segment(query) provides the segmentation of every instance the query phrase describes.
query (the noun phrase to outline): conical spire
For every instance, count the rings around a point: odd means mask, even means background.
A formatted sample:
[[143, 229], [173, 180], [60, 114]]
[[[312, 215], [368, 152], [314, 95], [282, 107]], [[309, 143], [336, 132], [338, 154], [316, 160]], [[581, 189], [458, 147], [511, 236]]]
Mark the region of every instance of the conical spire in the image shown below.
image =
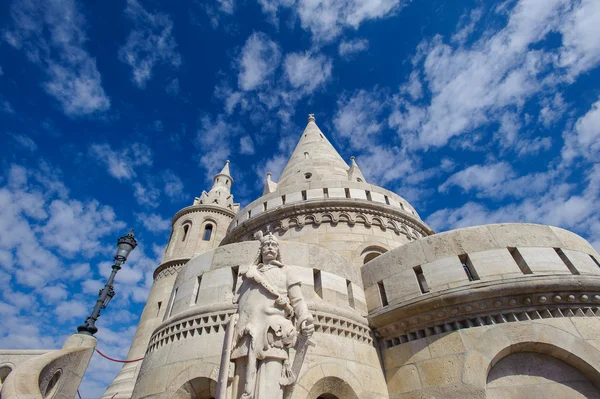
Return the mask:
[[316, 180], [348, 180], [348, 171], [349, 167], [332, 145], [323, 134], [315, 122], [314, 114], [309, 114], [308, 123], [291, 157], [281, 175], [278, 185], [278, 189], [290, 185]]
[[213, 181], [213, 186], [209, 192], [203, 191], [202, 195], [193, 203], [196, 204], [208, 204], [219, 205], [230, 208], [233, 208], [233, 196], [230, 191], [233, 180], [230, 174], [229, 163], [231, 163], [228, 159], [221, 171], [214, 176]]
[[349, 170], [348, 168], [348, 179], [349, 181], [360, 182], [366, 182], [365, 178], [357, 164], [353, 155], [350, 159], [351, 159], [351, 165]]

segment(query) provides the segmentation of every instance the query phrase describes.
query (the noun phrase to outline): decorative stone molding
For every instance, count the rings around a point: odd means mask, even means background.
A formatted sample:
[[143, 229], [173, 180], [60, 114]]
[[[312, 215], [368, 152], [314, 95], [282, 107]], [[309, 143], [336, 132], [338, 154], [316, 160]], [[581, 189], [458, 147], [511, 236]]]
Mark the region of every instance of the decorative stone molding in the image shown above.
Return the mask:
[[[150, 353], [165, 345], [191, 337], [223, 332], [225, 329], [230, 317], [235, 313], [235, 308], [227, 311], [208, 314], [199, 315], [176, 321], [164, 327], [157, 330], [151, 337], [146, 353]], [[368, 325], [359, 323], [354, 320], [336, 315], [320, 312], [311, 312], [314, 318], [315, 332], [350, 338], [366, 344], [373, 344], [373, 339], [371, 331]]]
[[433, 234], [432, 230], [421, 221], [409, 214], [399, 211], [392, 212], [392, 208], [383, 204], [373, 202], [354, 200], [350, 205], [347, 201], [327, 199], [329, 200], [309, 201], [301, 204], [297, 203], [279, 207], [262, 213], [245, 221], [238, 226], [232, 228], [232, 224], [222, 244], [237, 242], [245, 238], [252, 239], [252, 235], [259, 230], [265, 230], [275, 232], [284, 232], [291, 228], [312, 225], [345, 223], [349, 225], [362, 224], [368, 227], [376, 226], [384, 230], [391, 229], [398, 235], [403, 234], [410, 240], [416, 239]]
[[562, 291], [558, 292], [545, 292], [493, 298], [437, 308], [418, 314], [413, 315], [406, 319], [390, 323], [376, 330], [375, 335], [383, 340], [385, 347], [393, 347], [413, 340], [457, 330], [475, 327], [530, 320], [567, 317], [600, 317], [600, 292]]
[[158, 266], [155, 270], [153, 276], [155, 282], [165, 277], [177, 274], [190, 259], [177, 259], [169, 261]]
[[214, 213], [222, 215], [229, 217], [233, 219], [237, 215], [236, 211], [219, 206], [208, 204], [199, 204], [183, 208], [175, 214], [172, 220], [172, 227], [178, 219], [187, 214], [199, 212], [207, 213], [206, 212]]

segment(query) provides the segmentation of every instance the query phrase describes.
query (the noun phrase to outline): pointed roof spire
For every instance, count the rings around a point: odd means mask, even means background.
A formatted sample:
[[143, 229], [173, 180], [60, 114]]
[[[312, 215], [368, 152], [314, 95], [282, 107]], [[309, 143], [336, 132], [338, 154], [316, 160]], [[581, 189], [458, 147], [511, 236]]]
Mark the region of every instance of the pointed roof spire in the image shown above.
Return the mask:
[[343, 159], [324, 135], [315, 122], [314, 114], [309, 114], [308, 123], [293, 153], [281, 175], [278, 184], [278, 188], [314, 180], [347, 180], [349, 167]]
[[214, 176], [222, 175], [227, 176], [231, 178], [229, 165], [230, 163], [229, 159], [228, 161], [227, 159], [226, 162], [220, 173]]
[[278, 184], [272, 181], [271, 178], [272, 175], [271, 172], [267, 172], [267, 178], [265, 182], [264, 190], [263, 191], [263, 195], [276, 191]]
[[365, 178], [357, 164], [354, 156], [351, 156], [351, 166], [348, 170], [348, 180], [351, 181], [362, 182], [366, 182]]

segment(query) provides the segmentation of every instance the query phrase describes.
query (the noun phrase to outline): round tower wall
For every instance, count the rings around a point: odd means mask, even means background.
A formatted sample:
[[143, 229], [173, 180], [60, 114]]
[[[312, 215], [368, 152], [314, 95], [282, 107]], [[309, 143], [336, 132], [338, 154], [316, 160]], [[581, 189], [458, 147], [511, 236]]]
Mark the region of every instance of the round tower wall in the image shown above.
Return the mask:
[[[189, 259], [198, 254], [209, 250], [218, 247], [226, 234], [235, 212], [226, 209], [218, 206], [202, 205], [195, 205], [183, 209], [174, 216], [172, 224], [172, 232], [163, 258], [163, 262], [167, 262], [173, 259], [178, 259], [185, 258]], [[210, 234], [206, 231], [211, 229]]]
[[224, 244], [251, 240], [257, 231], [272, 231], [282, 240], [308, 243], [321, 245], [336, 252], [352, 262], [356, 266], [361, 266], [365, 260], [416, 239], [433, 233], [405, 200], [395, 194], [376, 186], [358, 182], [311, 182], [292, 187], [266, 195], [251, 203], [234, 218], [229, 228]]
[[[184, 265], [188, 259], [176, 260], [161, 264], [156, 270], [154, 277], [154, 282], [151, 288], [137, 327], [135, 335], [126, 358], [128, 361], [139, 359], [144, 357], [152, 333], [163, 320], [167, 309], [167, 305], [170, 297], [177, 273]], [[112, 382], [101, 398], [111, 398], [118, 399], [131, 397], [134, 385], [140, 370], [141, 362], [138, 361], [124, 364], [116, 379]]]
[[[204, 375], [189, 375], [189, 378], [205, 378], [215, 382], [222, 351], [225, 329], [229, 319], [238, 310], [233, 301], [236, 290], [243, 283], [239, 273], [256, 260], [260, 243], [252, 241], [222, 246], [195, 257], [179, 272], [168, 304], [164, 322], [159, 325], [152, 334], [133, 398], [171, 397], [170, 389], [178, 389], [181, 385], [172, 379], [188, 368], [203, 364]], [[327, 363], [332, 365], [334, 374], [369, 376], [368, 380], [360, 378], [360, 391], [373, 393], [378, 397], [387, 397], [385, 384], [370, 329], [364, 317], [366, 306], [360, 275], [356, 268], [343, 257], [327, 249], [311, 245], [284, 241], [279, 243], [282, 260], [301, 279], [303, 296], [314, 318], [316, 346], [309, 349], [299, 380], [305, 381], [296, 388], [301, 392], [308, 387], [303, 375], [315, 366]]]
[[[380, 342], [390, 397], [409, 398], [414, 390], [421, 395], [453, 398], [476, 397], [512, 397], [509, 391], [566, 393], [570, 388], [558, 380], [553, 384], [537, 387], [535, 374], [550, 380], [572, 366], [587, 376], [587, 380], [577, 381], [582, 390], [575, 389], [570, 395], [582, 392], [597, 395], [600, 391], [589, 391], [599, 380], [600, 353], [595, 340], [600, 323], [600, 256], [587, 241], [573, 233], [556, 227], [527, 224], [497, 224], [454, 230], [421, 239], [386, 253], [363, 266], [362, 273], [369, 312], [369, 320]], [[488, 386], [488, 371], [507, 354], [521, 352], [535, 353], [523, 360], [539, 365], [529, 372], [514, 371], [513, 384], [492, 383]], [[535, 354], [554, 356], [566, 363], [545, 367]], [[574, 360], [583, 347], [591, 363], [587, 365]]]

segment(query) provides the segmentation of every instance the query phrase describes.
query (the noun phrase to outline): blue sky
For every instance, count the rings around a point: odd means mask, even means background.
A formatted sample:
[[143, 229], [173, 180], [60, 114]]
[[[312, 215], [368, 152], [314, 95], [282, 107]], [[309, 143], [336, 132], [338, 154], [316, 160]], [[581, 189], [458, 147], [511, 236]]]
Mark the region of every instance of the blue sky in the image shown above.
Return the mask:
[[[211, 186], [212, 175], [230, 158], [236, 199], [243, 206], [261, 194], [267, 170], [279, 176], [305, 125], [308, 113], [315, 113], [317, 122], [345, 159], [354, 154], [366, 178], [407, 198], [435, 231], [488, 223], [523, 221], [555, 225], [575, 231], [600, 248], [600, 50], [600, 2], [593, 0], [510, 0], [505, 2], [440, 0], [231, 0], [162, 2], [155, 0], [79, 2], [64, 0], [13, 0], [0, 3], [0, 132], [2, 136], [0, 191], [0, 276], [6, 283], [0, 287], [0, 334], [4, 348], [56, 348], [86, 318], [109, 271], [116, 238], [134, 226], [140, 243], [117, 278], [117, 295], [99, 321], [99, 349], [115, 358], [125, 356], [170, 230], [170, 217]], [[84, 397], [98, 397], [121, 367], [94, 356], [81, 390]]]

